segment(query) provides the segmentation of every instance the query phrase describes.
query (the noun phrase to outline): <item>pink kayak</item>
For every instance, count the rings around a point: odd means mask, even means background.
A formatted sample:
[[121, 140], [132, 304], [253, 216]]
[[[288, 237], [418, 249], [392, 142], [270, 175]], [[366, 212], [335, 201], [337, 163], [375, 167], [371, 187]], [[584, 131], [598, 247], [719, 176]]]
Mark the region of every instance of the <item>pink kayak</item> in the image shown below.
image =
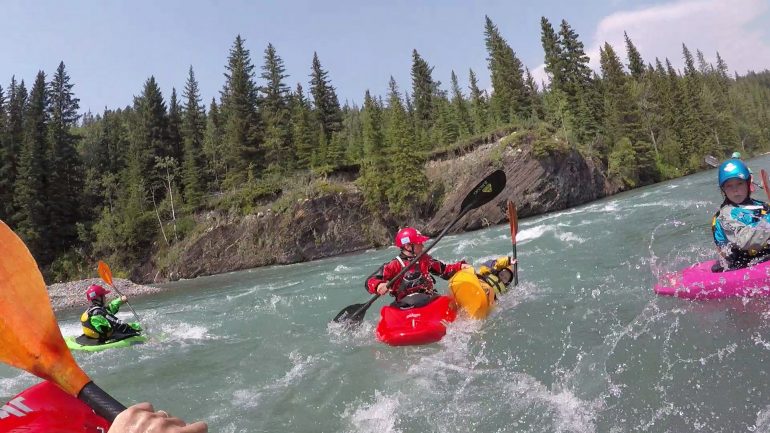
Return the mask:
[[770, 296], [770, 261], [766, 261], [747, 268], [722, 272], [712, 272], [712, 266], [717, 262], [713, 260], [696, 264], [677, 273], [668, 274], [662, 278], [654, 288], [656, 294], [692, 299], [713, 299], [738, 296], [739, 297]]

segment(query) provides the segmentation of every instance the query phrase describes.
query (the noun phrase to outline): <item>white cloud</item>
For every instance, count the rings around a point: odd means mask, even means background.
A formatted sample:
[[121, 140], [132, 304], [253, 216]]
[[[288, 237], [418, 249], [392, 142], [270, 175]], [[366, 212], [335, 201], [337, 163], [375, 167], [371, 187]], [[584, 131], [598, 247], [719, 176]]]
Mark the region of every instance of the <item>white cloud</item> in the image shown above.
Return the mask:
[[[770, 68], [770, 44], [763, 33], [768, 27], [766, 14], [770, 6], [768, 0], [685, 0], [632, 11], [617, 12], [606, 17], [600, 21], [586, 52], [591, 59], [591, 67], [599, 71], [599, 47], [608, 41], [625, 63], [626, 53], [623, 33], [626, 31], [646, 63], [654, 63], [656, 56], [663, 61], [667, 56], [674, 67], [679, 69], [683, 66], [682, 43], [686, 44], [693, 54], [700, 48], [708, 62], [715, 63], [717, 50], [726, 62], [731, 72], [736, 71], [742, 74], [750, 70], [758, 71]], [[538, 80], [545, 76], [542, 64], [534, 70]]]

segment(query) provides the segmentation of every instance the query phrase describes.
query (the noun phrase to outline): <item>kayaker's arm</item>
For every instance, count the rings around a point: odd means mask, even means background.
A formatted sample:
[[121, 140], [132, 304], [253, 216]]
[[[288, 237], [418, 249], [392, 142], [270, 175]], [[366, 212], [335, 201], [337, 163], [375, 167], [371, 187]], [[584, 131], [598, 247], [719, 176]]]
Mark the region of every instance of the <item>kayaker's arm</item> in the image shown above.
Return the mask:
[[93, 315], [90, 319], [91, 325], [96, 329], [99, 334], [105, 335], [109, 334], [112, 329], [112, 326], [108, 320], [104, 316], [100, 315]]
[[117, 314], [120, 308], [124, 302], [125, 297], [121, 297], [113, 300], [106, 306], [107, 311], [111, 314]]
[[398, 262], [394, 260], [383, 265], [373, 274], [367, 279], [366, 286], [369, 293], [377, 293], [377, 289], [380, 284], [386, 283], [400, 271], [400, 266], [398, 266]]
[[456, 272], [463, 268], [468, 267], [472, 267], [463, 260], [459, 262], [450, 264], [446, 264], [440, 261], [429, 256], [425, 256], [429, 259], [429, 271], [431, 274], [439, 276], [444, 279], [447, 280], [453, 276]]

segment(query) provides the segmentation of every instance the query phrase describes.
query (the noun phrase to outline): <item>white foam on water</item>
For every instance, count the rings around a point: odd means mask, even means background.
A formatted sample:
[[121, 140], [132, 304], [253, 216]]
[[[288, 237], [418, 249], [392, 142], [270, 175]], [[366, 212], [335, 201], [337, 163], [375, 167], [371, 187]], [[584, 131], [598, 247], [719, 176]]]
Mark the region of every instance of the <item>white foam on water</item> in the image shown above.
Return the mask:
[[340, 264], [335, 267], [334, 272], [347, 272], [352, 270], [352, 268], [347, 266], [343, 264]]
[[209, 333], [209, 328], [201, 325], [191, 325], [187, 323], [165, 323], [160, 326], [162, 332], [173, 336], [174, 340], [191, 341], [213, 340], [217, 338]]
[[517, 243], [523, 243], [532, 240], [537, 239], [544, 235], [545, 233], [554, 229], [554, 225], [541, 225], [519, 231], [516, 236], [517, 240]]
[[591, 433], [596, 432], [595, 420], [596, 416], [604, 407], [604, 402], [600, 399], [586, 401], [577, 397], [572, 390], [556, 385], [551, 390], [533, 377], [526, 374], [516, 373], [511, 380], [507, 381], [507, 389], [515, 398], [508, 400], [514, 410], [523, 412], [537, 410], [537, 406], [545, 404], [547, 410], [553, 418], [552, 432], [568, 432]]
[[556, 237], [561, 241], [567, 243], [578, 243], [582, 244], [587, 240], [571, 232], [559, 232], [561, 233], [556, 233]]
[[399, 408], [399, 395], [392, 396], [384, 395], [375, 389], [374, 400], [371, 402], [361, 404], [354, 408], [347, 407], [341, 416], [344, 419], [348, 419], [351, 425], [347, 432], [366, 433], [400, 433], [401, 431], [396, 426], [399, 420], [397, 411]]
[[237, 390], [233, 392], [232, 402], [233, 406], [246, 409], [252, 409], [258, 407], [262, 396], [261, 392], [248, 389], [243, 389], [241, 390]]
[[462, 255], [466, 251], [486, 241], [478, 237], [474, 237], [469, 239], [463, 239], [453, 248], [453, 252], [457, 255]]
[[334, 344], [351, 347], [356, 347], [369, 346], [373, 344], [380, 344], [375, 340], [374, 331], [375, 325], [368, 321], [364, 320], [360, 325], [349, 325], [332, 321], [327, 324], [327, 333], [330, 338], [330, 342]]
[[11, 377], [0, 377], [0, 406], [12, 397], [20, 393], [25, 389], [41, 381], [40, 379], [33, 375], [25, 372], [20, 372], [17, 376]]
[[770, 406], [766, 406], [765, 408], [757, 413], [757, 417], [754, 426], [749, 427], [748, 430], [754, 432], [766, 432], [770, 431]]
[[268, 388], [288, 388], [303, 378], [306, 374], [321, 357], [315, 356], [303, 356], [296, 350], [289, 353], [289, 358], [293, 365], [291, 369], [281, 378]]

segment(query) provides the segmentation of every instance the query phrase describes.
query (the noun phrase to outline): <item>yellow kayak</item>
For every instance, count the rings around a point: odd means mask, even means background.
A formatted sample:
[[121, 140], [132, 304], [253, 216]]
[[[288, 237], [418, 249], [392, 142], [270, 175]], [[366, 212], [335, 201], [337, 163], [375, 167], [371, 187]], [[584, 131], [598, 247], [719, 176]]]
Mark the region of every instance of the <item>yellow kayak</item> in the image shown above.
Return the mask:
[[462, 269], [455, 274], [449, 281], [449, 290], [459, 308], [467, 312], [472, 318], [479, 319], [483, 319], [487, 317], [493, 308], [495, 301], [495, 297], [494, 290], [487, 284], [479, 279], [473, 269]]

